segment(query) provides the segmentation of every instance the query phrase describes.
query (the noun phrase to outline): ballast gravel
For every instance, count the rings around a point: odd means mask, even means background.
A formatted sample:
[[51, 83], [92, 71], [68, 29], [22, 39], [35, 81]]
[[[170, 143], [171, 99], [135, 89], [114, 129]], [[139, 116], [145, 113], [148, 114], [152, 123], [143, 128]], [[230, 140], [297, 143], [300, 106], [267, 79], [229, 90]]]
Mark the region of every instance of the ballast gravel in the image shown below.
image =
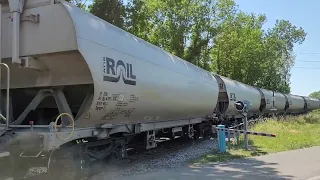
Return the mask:
[[[187, 145], [172, 151], [172, 150], [167, 153], [163, 150], [155, 150], [154, 153], [158, 153], [161, 155], [154, 157], [147, 157], [141, 162], [131, 162], [131, 166], [123, 168], [117, 168], [108, 173], [104, 173], [100, 174], [106, 178], [107, 175], [109, 178], [120, 176], [126, 176], [136, 174], [141, 174], [155, 171], [163, 169], [173, 168], [181, 166], [186, 165], [191, 161], [197, 159], [210, 152], [217, 149], [217, 139], [210, 139], [208, 140], [204, 140], [200, 142], [193, 144]], [[138, 158], [143, 158], [142, 155]]]

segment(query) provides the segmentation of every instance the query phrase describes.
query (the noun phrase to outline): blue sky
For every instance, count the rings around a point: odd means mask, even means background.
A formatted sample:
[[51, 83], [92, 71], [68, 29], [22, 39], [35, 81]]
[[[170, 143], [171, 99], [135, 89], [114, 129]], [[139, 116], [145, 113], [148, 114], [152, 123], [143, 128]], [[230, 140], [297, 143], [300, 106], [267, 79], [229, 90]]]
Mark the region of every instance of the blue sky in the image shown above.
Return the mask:
[[[249, 12], [260, 13], [266, 14], [268, 20], [264, 28], [272, 27], [275, 23], [276, 19], [282, 19], [289, 20], [293, 24], [304, 29], [307, 34], [306, 38], [302, 45], [296, 45], [294, 49], [296, 56], [296, 62], [291, 71], [291, 93], [294, 94], [308, 96], [311, 92], [320, 90], [320, 81], [317, 80], [320, 76], [320, 8], [320, 0], [246, 0], [235, 0], [242, 11]], [[304, 61], [318, 61], [316, 62], [302, 62]]]

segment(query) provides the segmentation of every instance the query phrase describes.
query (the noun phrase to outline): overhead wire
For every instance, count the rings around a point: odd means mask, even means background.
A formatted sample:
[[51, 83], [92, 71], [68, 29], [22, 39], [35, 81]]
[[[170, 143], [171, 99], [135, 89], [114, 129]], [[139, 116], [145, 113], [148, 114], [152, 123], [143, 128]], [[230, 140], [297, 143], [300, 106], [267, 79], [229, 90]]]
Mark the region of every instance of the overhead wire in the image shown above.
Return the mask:
[[320, 52], [298, 52], [300, 53], [296, 53], [294, 54], [299, 54], [303, 55], [304, 54], [308, 55], [308, 54], [312, 55], [313, 53], [313, 55], [318, 54], [320, 55]]
[[320, 60], [297, 60], [294, 62], [320, 62]]
[[305, 69], [320, 69], [320, 67], [292, 67], [292, 68]]
[[[296, 60], [294, 61], [298, 63], [299, 62], [315, 63], [316, 63], [320, 62], [320, 60]], [[320, 67], [301, 67], [297, 66], [299, 67], [294, 67], [292, 68], [303, 69], [320, 69]]]

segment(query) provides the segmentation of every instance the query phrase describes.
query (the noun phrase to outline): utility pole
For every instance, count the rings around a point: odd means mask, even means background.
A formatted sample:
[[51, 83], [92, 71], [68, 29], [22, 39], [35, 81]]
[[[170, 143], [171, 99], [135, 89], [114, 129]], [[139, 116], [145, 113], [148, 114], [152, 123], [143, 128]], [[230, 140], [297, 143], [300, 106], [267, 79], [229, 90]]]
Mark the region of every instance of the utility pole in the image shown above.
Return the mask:
[[217, 59], [217, 74], [220, 74], [220, 45], [218, 45]]

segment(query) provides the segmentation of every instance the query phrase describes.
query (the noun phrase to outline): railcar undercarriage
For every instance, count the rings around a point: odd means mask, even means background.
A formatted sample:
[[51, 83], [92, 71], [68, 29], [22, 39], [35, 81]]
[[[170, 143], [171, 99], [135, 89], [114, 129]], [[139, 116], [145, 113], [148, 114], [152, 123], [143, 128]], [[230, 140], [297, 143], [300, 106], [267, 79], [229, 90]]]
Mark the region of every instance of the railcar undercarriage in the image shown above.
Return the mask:
[[[71, 86], [35, 89], [15, 89], [11, 90], [9, 109], [11, 118], [8, 130], [5, 124], [1, 124], [1, 128], [0, 147], [4, 164], [2, 168], [9, 169], [6, 176], [13, 177], [18, 179], [29, 176], [33, 170], [31, 166], [43, 167], [36, 171], [42, 171], [50, 177], [53, 169], [59, 166], [59, 170], [68, 171], [68, 173], [59, 173], [59, 175], [66, 174], [71, 177], [62, 177], [65, 179], [79, 179], [79, 176], [88, 175], [91, 164], [97, 160], [115, 158], [122, 159], [127, 157], [127, 151], [128, 147], [133, 146], [137, 147], [139, 145], [145, 149], [156, 148], [158, 137], [167, 137], [172, 139], [178, 136], [194, 139], [201, 137], [210, 135], [212, 132], [212, 125], [216, 122], [214, 118], [202, 118], [183, 120], [133, 124], [125, 125], [119, 125], [105, 124], [101, 126], [82, 128], [73, 127], [69, 117], [64, 115], [60, 120], [55, 121], [59, 114], [66, 113], [76, 120], [83, 117], [85, 107], [92, 101], [93, 85], [81, 85], [77, 86]], [[55, 129], [55, 123], [63, 125]], [[1, 97], [6, 97], [4, 92]], [[19, 168], [13, 168], [19, 164]], [[12, 162], [12, 166], [7, 163]]]

